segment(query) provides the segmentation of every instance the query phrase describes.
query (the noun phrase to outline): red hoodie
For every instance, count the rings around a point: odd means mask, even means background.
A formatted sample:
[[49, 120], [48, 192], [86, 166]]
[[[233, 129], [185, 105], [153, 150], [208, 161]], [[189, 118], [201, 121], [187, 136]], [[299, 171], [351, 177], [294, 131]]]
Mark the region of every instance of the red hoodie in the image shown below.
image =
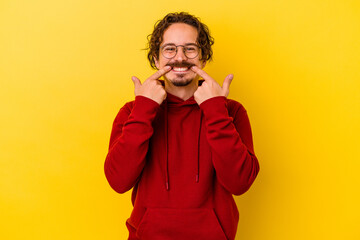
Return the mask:
[[247, 191], [257, 176], [259, 169], [259, 164], [254, 152], [250, 125], [246, 111], [240, 103], [221, 97], [216, 97], [206, 100], [199, 107], [193, 97], [185, 101], [168, 93], [167, 98], [160, 106], [154, 101], [145, 97], [137, 96], [134, 101], [128, 103], [123, 106], [114, 121], [109, 148], [105, 163], [105, 174], [110, 185], [116, 192], [123, 193], [133, 188], [132, 197], [133, 211], [127, 223], [130, 233], [129, 239], [174, 240], [222, 240], [235, 238], [239, 216], [237, 208], [232, 195], [240, 195]]

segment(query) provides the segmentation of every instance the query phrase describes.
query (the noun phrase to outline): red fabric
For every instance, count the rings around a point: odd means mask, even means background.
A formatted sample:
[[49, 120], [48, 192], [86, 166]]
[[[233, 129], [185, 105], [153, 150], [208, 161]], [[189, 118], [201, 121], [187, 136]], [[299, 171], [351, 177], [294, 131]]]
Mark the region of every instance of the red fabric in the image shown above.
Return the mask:
[[254, 152], [250, 125], [246, 111], [240, 103], [221, 97], [211, 98], [198, 106], [193, 98], [184, 101], [168, 93], [167, 98], [161, 106], [146, 97], [137, 96], [133, 102], [129, 102], [122, 107], [114, 121], [109, 148], [105, 163], [105, 174], [110, 185], [116, 192], [123, 193], [133, 188], [132, 200], [134, 207], [133, 211], [127, 222], [130, 234], [129, 239], [176, 240], [181, 239], [235, 239], [239, 215], [232, 195], [240, 195], [247, 191], [257, 176], [259, 169], [259, 164]]

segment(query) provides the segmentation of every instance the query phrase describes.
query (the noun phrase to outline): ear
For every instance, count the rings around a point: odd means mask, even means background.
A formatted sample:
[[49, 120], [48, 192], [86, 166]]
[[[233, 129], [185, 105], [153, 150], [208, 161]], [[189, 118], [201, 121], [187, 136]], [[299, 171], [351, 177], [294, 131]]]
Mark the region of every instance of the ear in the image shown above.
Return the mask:
[[156, 57], [154, 55], [153, 58], [155, 63], [155, 67], [156, 65], [157, 69], [160, 69], [160, 65]]

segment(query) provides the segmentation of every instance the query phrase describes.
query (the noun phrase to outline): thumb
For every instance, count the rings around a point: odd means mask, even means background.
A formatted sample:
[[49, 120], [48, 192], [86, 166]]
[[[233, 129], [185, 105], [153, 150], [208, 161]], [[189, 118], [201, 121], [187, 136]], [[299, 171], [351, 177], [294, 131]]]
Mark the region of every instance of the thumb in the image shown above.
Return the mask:
[[229, 88], [231, 83], [233, 79], [233, 74], [229, 74], [224, 80], [222, 87], [224, 95], [226, 96], [224, 97], [227, 97], [229, 93]]
[[133, 78], [131, 78], [134, 84], [135, 89], [136, 89], [141, 86], [141, 82], [140, 81], [137, 77], [133, 76], [131, 77]]

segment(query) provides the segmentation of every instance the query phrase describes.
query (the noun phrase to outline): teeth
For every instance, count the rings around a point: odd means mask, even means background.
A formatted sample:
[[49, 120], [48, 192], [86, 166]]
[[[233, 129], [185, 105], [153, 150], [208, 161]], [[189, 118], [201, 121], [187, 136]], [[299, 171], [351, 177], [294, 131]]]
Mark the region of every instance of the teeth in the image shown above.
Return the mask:
[[176, 71], [186, 71], [189, 69], [185, 67], [186, 68], [178, 68], [174, 67], [173, 70]]

